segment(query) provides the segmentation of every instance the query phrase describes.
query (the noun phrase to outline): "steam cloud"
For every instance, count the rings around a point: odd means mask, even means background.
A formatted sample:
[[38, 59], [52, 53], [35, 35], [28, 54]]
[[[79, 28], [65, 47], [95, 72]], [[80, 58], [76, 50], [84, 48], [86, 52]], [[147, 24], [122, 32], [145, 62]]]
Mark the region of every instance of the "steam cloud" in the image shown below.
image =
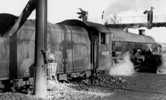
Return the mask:
[[[133, 14], [137, 14], [141, 15], [139, 14], [143, 15], [143, 11], [149, 9], [152, 5], [155, 9], [154, 10], [154, 14], [158, 15], [159, 13], [159, 15], [166, 14], [165, 11], [166, 10], [165, 5], [166, 1], [164, 0], [114, 0], [114, 2], [111, 2], [109, 6], [105, 9], [105, 13], [104, 14], [105, 18], [107, 18], [111, 15], [117, 15], [123, 13], [125, 16], [127, 13], [127, 16], [133, 16]], [[128, 15], [129, 14], [131, 15]]]
[[134, 72], [134, 66], [130, 59], [130, 55], [129, 52], [126, 52], [123, 57], [123, 61], [117, 64], [111, 68], [109, 74], [113, 76], [129, 76], [133, 74], [134, 74], [135, 70]]
[[148, 0], [116, 0], [115, 2], [111, 3], [107, 9], [105, 11], [105, 16], [107, 16], [111, 14], [116, 14], [121, 12], [125, 12], [131, 10], [144, 9], [149, 7], [150, 5], [150, 1]]
[[157, 74], [166, 74], [166, 54], [165, 52], [162, 56], [162, 64], [157, 70]]

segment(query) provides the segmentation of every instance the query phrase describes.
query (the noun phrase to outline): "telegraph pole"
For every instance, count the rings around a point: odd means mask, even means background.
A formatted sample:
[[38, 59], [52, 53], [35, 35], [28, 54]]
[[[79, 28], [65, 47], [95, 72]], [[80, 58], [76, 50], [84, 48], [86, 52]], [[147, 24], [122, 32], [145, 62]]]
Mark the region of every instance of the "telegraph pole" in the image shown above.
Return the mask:
[[47, 94], [47, 86], [46, 71], [45, 69], [43, 56], [41, 52], [41, 50], [46, 50], [47, 48], [46, 43], [47, 45], [47, 0], [36, 0], [37, 5], [36, 12], [36, 28], [35, 45], [35, 72], [36, 70], [35, 75], [35, 91], [34, 91], [36, 96], [40, 98], [46, 98]]
[[150, 10], [146, 10], [145, 9], [144, 14], [147, 14], [147, 20], [148, 28], [151, 29], [152, 28], [153, 20], [153, 9], [155, 8], [151, 7]]

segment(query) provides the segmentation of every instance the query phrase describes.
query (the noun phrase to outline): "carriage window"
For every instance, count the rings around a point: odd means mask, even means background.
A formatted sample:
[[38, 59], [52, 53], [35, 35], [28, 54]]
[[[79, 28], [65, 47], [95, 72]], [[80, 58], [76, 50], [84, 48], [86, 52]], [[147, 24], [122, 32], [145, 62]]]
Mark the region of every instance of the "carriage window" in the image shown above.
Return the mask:
[[101, 33], [100, 36], [100, 43], [102, 44], [106, 44], [106, 34], [105, 33]]

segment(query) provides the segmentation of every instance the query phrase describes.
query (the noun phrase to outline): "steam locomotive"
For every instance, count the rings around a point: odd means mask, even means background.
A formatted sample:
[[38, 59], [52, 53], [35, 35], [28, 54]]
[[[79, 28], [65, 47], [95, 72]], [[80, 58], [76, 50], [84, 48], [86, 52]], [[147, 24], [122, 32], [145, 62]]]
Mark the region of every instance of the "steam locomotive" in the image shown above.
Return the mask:
[[[119, 29], [108, 27], [104, 25], [96, 23], [90, 22], [84, 22], [75, 19], [67, 20], [56, 24], [49, 23], [48, 26], [47, 46], [48, 50], [55, 55], [56, 60], [58, 64], [57, 73], [59, 75], [63, 74], [70, 75], [74, 73], [91, 73], [89, 74], [95, 73], [98, 71], [103, 71], [108, 74], [109, 69], [115, 64], [118, 59], [121, 59], [121, 55], [127, 51], [130, 51], [133, 56], [131, 57], [134, 64], [138, 66], [143, 66], [142, 61], [141, 63], [133, 59], [139, 58], [133, 54], [135, 54], [137, 49], [141, 49], [143, 51], [150, 51], [152, 56], [156, 55], [160, 56], [160, 47], [155, 41], [152, 37], [141, 34], [135, 34]], [[30, 69], [34, 63], [34, 58], [35, 52], [34, 54], [35, 42], [35, 20], [28, 20], [21, 28], [16, 35], [9, 38], [4, 37], [0, 37], [0, 79], [3, 80], [9, 79], [12, 77], [17, 78], [30, 77]], [[153, 73], [159, 64], [155, 65], [153, 63], [153, 68], [145, 68], [148, 70], [153, 69]], [[142, 70], [144, 68], [138, 67]], [[152, 57], [146, 57], [149, 59]], [[156, 58], [160, 60], [160, 57]]]

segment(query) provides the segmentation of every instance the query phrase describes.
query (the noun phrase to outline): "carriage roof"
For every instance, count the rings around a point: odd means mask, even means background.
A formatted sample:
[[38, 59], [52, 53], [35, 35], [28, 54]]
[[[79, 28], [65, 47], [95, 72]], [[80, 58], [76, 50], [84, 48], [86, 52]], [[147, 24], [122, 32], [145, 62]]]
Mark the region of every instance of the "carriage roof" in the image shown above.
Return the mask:
[[[126, 32], [121, 29], [114, 29], [110, 27], [105, 27], [107, 26], [98, 23], [90, 22], [85, 22], [85, 23], [81, 21], [74, 19], [70, 20], [66, 20], [62, 22], [56, 24], [52, 24], [48, 23], [48, 28], [54, 28], [58, 29], [58, 30], [62, 30], [64, 29], [59, 29], [56, 26], [67, 25], [72, 27], [73, 26], [78, 26], [80, 27], [80, 31], [82, 30], [81, 27], [87, 30], [87, 31], [92, 30], [90, 31], [94, 30], [97, 31], [101, 33], [112, 34], [112, 40], [115, 41], [119, 41], [124, 42], [124, 41], [128, 42], [149, 43], [155, 43], [155, 40], [151, 37], [150, 36], [134, 34], [129, 32]], [[35, 22], [32, 20], [28, 20], [23, 27], [28, 29], [29, 28], [35, 27]], [[11, 18], [16, 19], [16, 17], [9, 14], [5, 15], [7, 14], [2, 14], [1, 17], [6, 16], [8, 16], [9, 21], [11, 21], [13, 25], [13, 19], [12, 21], [10, 20]], [[3, 26], [4, 22], [1, 22], [0, 25]], [[1, 27], [1, 32], [4, 32], [4, 29], [3, 31]], [[79, 29], [78, 27], [76, 31], [79, 31]], [[7, 29], [5, 31], [10, 28], [6, 27]]]
[[125, 42], [123, 41], [127, 42], [131, 42], [144, 43], [155, 43], [155, 41], [152, 37], [145, 35], [140, 35], [133, 33], [124, 31], [124, 30], [115, 28], [107, 27], [104, 25], [98, 23], [90, 22], [85, 22], [85, 23], [81, 21], [77, 20], [66, 20], [62, 22], [64, 23], [62, 24], [65, 24], [75, 26], [80, 26], [86, 28], [88, 30], [89, 28], [93, 28], [99, 32], [108, 34], [112, 34], [112, 40], [114, 41]]

